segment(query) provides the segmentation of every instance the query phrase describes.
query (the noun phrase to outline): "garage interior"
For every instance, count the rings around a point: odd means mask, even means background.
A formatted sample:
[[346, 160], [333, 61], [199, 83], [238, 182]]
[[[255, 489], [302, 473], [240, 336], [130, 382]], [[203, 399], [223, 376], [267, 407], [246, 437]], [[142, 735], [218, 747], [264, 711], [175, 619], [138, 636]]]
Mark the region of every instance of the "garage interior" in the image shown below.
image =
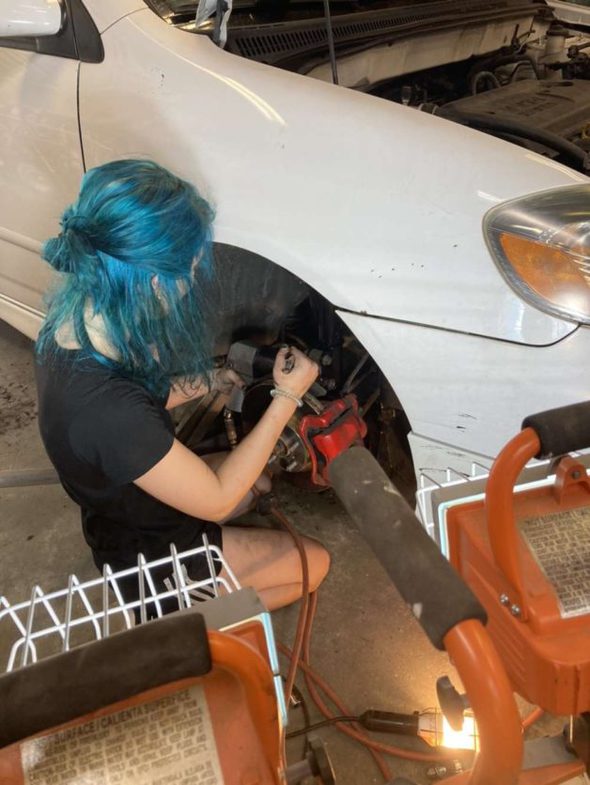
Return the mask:
[[[590, 413], [585, 342], [590, 314], [590, 0], [252, 0], [120, 0], [32, 0], [14, 0], [14, 19], [0, 8], [0, 130], [6, 124], [7, 153], [0, 167], [0, 441], [0, 785], [429, 785], [590, 785], [590, 457]], [[188, 302], [196, 280], [207, 281], [191, 303], [215, 302], [215, 358], [246, 381], [245, 391], [211, 392], [179, 410], [169, 432], [199, 456], [237, 449], [276, 399], [297, 404], [266, 464], [276, 472], [272, 500], [255, 490], [260, 509], [238, 516], [240, 528], [285, 529], [319, 541], [329, 553], [331, 566], [317, 593], [305, 591], [309, 563], [302, 557], [303, 599], [270, 613], [250, 587], [243, 590], [206, 545], [210, 582], [198, 587], [173, 545], [169, 572], [157, 592], [142, 554], [132, 577], [139, 600], [126, 612], [117, 581], [99, 573], [80, 526], [80, 509], [59, 483], [41, 438], [33, 338], [42, 320], [51, 276], [42, 244], [50, 234], [73, 232], [85, 258], [99, 259], [104, 283], [120, 259], [96, 242], [94, 216], [62, 213], [82, 174], [125, 157], [153, 159], [211, 198], [216, 276], [198, 278], [197, 263], [208, 258], [209, 235], [170, 290]], [[320, 369], [302, 395], [277, 384], [272, 374], [277, 352], [286, 351], [285, 376], [297, 365], [293, 350]], [[161, 271], [147, 282], [160, 324], [170, 312]], [[34, 36], [19, 28], [29, 3], [44, 15]], [[19, 210], [30, 174], [22, 150], [37, 155], [30, 191], [36, 201]], [[523, 399], [533, 389], [546, 410], [523, 421]], [[87, 336], [87, 300], [70, 334]], [[30, 90], [45, 65], [53, 90]], [[163, 360], [154, 343], [145, 342], [145, 354], [155, 367]], [[509, 431], [517, 439], [497, 457]]]
[[[332, 568], [320, 591], [311, 649], [313, 666], [356, 715], [369, 709], [408, 714], [437, 706], [436, 681], [446, 675], [457, 685], [461, 683], [446, 654], [435, 650], [334, 494], [305, 492], [282, 481], [277, 489], [281, 508], [300, 531], [324, 541], [332, 556]], [[0, 489], [2, 524], [0, 531], [3, 594], [11, 605], [27, 600], [34, 585], [40, 586], [46, 594], [63, 587], [72, 573], [82, 581], [96, 578], [96, 570], [81, 534], [78, 509], [57, 484], [34, 487]], [[0, 463], [6, 473], [27, 469], [46, 470], [51, 468], [38, 433], [31, 342], [6, 325], [0, 325], [0, 393], [2, 404]], [[385, 781], [367, 749], [329, 725], [315, 731], [326, 745], [338, 785], [361, 785]], [[473, 763], [473, 752], [448, 750], [430, 763], [386, 757], [393, 778], [400, 777], [421, 785], [439, 781]], [[273, 623], [277, 640], [291, 646], [297, 622], [296, 605], [274, 612]], [[545, 713], [526, 733], [529, 740], [562, 733], [565, 718]], [[372, 733], [375, 740], [427, 755], [431, 754], [427, 743], [395, 734]], [[0, 628], [0, 656], [4, 668], [15, 640], [14, 628], [5, 621]], [[300, 672], [296, 682], [306, 700], [311, 724], [324, 718], [311, 700]], [[302, 758], [302, 736], [287, 741], [287, 754], [294, 762]], [[306, 725], [301, 705], [292, 708], [289, 730], [298, 730]], [[519, 706], [524, 718], [534, 708], [520, 699]], [[260, 523], [252, 513], [241, 518], [245, 525]], [[282, 672], [287, 673], [288, 661], [282, 657]]]

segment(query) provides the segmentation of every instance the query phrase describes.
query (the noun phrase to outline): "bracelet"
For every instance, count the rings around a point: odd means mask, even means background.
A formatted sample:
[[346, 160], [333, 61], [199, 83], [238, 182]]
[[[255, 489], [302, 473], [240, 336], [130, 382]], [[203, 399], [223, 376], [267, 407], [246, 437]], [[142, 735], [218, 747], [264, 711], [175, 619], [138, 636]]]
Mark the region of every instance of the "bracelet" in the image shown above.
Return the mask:
[[281, 396], [289, 399], [296, 403], [299, 408], [303, 406], [303, 400], [297, 396], [293, 393], [280, 387], [275, 386], [270, 392], [271, 397]]

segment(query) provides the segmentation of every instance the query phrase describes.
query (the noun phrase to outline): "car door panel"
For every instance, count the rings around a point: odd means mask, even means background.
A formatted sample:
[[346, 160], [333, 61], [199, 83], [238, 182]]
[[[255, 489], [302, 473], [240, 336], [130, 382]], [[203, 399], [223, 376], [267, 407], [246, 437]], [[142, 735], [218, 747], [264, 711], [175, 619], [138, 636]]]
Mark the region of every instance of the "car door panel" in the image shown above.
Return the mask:
[[77, 87], [78, 61], [8, 48], [0, 48], [0, 301], [1, 315], [14, 325], [7, 303], [14, 300], [35, 311], [42, 309], [42, 296], [50, 281], [51, 270], [38, 256], [41, 243], [58, 231], [60, 215], [65, 205], [75, 199], [83, 169], [77, 118]]

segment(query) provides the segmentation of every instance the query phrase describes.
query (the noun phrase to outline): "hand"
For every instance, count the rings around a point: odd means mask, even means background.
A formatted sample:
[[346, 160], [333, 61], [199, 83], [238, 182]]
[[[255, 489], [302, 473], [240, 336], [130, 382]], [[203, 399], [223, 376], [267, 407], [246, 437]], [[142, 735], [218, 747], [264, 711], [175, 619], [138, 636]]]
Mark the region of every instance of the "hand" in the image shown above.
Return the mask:
[[[292, 393], [300, 398], [307, 392], [317, 378], [319, 373], [319, 369], [318, 365], [307, 357], [306, 355], [296, 348], [291, 347], [289, 348], [282, 348], [278, 353], [274, 363], [273, 374], [274, 381], [276, 386]], [[288, 354], [294, 362], [292, 369], [288, 374], [283, 371]]]
[[237, 372], [232, 369], [222, 367], [216, 369], [212, 372], [210, 377], [211, 391], [226, 395], [230, 395], [235, 386], [244, 389], [245, 383]]

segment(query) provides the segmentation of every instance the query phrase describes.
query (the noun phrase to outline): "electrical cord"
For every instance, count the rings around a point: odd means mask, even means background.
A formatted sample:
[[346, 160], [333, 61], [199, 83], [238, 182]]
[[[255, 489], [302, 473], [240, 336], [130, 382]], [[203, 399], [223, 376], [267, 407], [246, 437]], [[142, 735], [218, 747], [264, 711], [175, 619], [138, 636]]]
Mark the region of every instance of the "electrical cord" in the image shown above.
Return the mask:
[[[336, 707], [341, 714], [350, 716], [352, 713], [327, 683], [312, 670], [310, 663], [310, 652], [311, 630], [317, 604], [317, 597], [312, 594], [310, 612], [304, 638], [303, 655], [303, 660], [300, 665], [305, 675], [308, 689], [321, 712], [326, 718], [334, 716], [322, 699], [315, 686], [315, 683], [326, 696]], [[364, 744], [374, 752], [381, 753], [408, 760], [431, 762], [437, 762], [444, 758], [441, 754], [416, 752], [399, 747], [375, 741], [360, 730], [341, 725], [338, 730]]]
[[[310, 725], [307, 717], [309, 716], [304, 699], [302, 704], [307, 715], [304, 729], [289, 733], [287, 739], [306, 734], [311, 730], [333, 724], [343, 733], [365, 746], [372, 755], [386, 783], [393, 776], [382, 755], [388, 755], [414, 761], [432, 763], [446, 759], [444, 755], [433, 753], [422, 753], [375, 741], [358, 728], [348, 727], [345, 723], [359, 722], [359, 717], [352, 714], [330, 686], [310, 666], [310, 654], [311, 634], [317, 606], [317, 592], [309, 593], [309, 570], [304, 546], [300, 535], [285, 515], [273, 504], [270, 510], [271, 515], [292, 537], [299, 553], [302, 567], [302, 597], [294, 643], [292, 651], [282, 644], [278, 644], [278, 649], [290, 659], [290, 665], [285, 685], [287, 706], [296, 689], [301, 701], [302, 696], [295, 684], [298, 666], [302, 669], [309, 693], [326, 720]], [[524, 718], [522, 724], [524, 731], [540, 718], [543, 713], [542, 709], [537, 708]], [[322, 698], [318, 688], [336, 707], [341, 714], [333, 714]]]
[[527, 715], [522, 719], [522, 727], [524, 731], [531, 727], [535, 723], [544, 715], [544, 711], [540, 707], [536, 707]]
[[[446, 759], [441, 755], [416, 752], [373, 740], [360, 729], [352, 728], [338, 722], [337, 716], [332, 713], [324, 701], [315, 684], [338, 709], [341, 716], [349, 717], [353, 716], [329, 685], [309, 665], [310, 654], [311, 632], [317, 606], [317, 592], [309, 594], [307, 581], [307, 592], [302, 592], [302, 601], [293, 651], [283, 644], [278, 644], [278, 649], [290, 659], [290, 666], [284, 694], [291, 696], [298, 666], [302, 669], [308, 690], [321, 713], [342, 732], [365, 746], [372, 755], [385, 781], [388, 782], [393, 776], [383, 754], [409, 760], [431, 763]], [[277, 522], [289, 532], [297, 546], [301, 558], [303, 575], [308, 574], [307, 559], [301, 537], [290, 522], [275, 504], [271, 509], [271, 513]]]
[[271, 506], [270, 512], [273, 517], [292, 537], [300, 556], [302, 572], [302, 595], [293, 648], [293, 656], [291, 660], [285, 684], [285, 699], [288, 706], [292, 694], [297, 672], [298, 661], [301, 655], [303, 645], [305, 628], [310, 607], [309, 576], [309, 569], [306, 552], [301, 538], [291, 523], [275, 504]]
[[[271, 502], [268, 512], [280, 526], [286, 530], [293, 540], [300, 557], [302, 573], [302, 595], [293, 647], [294, 657], [291, 661], [288, 673], [285, 682], [284, 692], [286, 705], [289, 706], [294, 687], [297, 670], [297, 662], [301, 653], [303, 641], [303, 637], [307, 616], [309, 612], [309, 567], [303, 541], [294, 527], [285, 515], [279, 509], [273, 496], [269, 495]], [[264, 497], [254, 483], [251, 491], [257, 503]]]
[[[302, 691], [294, 683], [292, 693], [293, 697], [299, 702], [303, 715], [305, 729], [311, 727], [311, 717], [305, 696], [304, 696]], [[301, 755], [301, 759], [304, 759], [309, 749], [309, 741], [307, 735], [305, 735], [303, 747]], [[288, 733], [286, 738], [289, 738]]]
[[[442, 755], [416, 752], [375, 741], [356, 730], [343, 725], [338, 729], [345, 733], [374, 751], [400, 758], [423, 762], [438, 762], [447, 758]], [[314, 683], [316, 683], [331, 701], [344, 713], [347, 709], [332, 689], [304, 660], [300, 660], [299, 666], [312, 684], [314, 701], [319, 700], [318, 707], [327, 719], [335, 716], [329, 711], [322, 698], [318, 696]], [[279, 643], [279, 650], [287, 656], [291, 654], [290, 649]]]
[[[278, 523], [287, 530], [293, 539], [299, 552], [302, 568], [302, 598], [293, 650], [290, 650], [282, 644], [277, 645], [280, 651], [286, 652], [290, 661], [290, 665], [285, 687], [285, 693], [288, 705], [293, 689], [298, 667], [302, 662], [303, 649], [307, 638], [309, 648], [309, 640], [317, 603], [317, 593], [309, 593], [309, 573], [305, 549], [300, 535], [287, 518], [274, 503], [270, 510], [271, 514]], [[392, 777], [389, 767], [377, 751], [370, 749], [369, 750], [386, 782]], [[312, 699], [317, 703], [315, 695], [310, 691]], [[343, 714], [351, 715], [351, 712], [343, 711]], [[368, 742], [370, 737], [365, 737]], [[321, 701], [319, 694], [317, 698]]]
[[285, 738], [289, 739], [297, 737], [318, 729], [340, 722], [359, 722], [359, 716], [336, 716], [311, 724], [306, 724], [303, 728], [287, 733]]
[[326, 22], [326, 29], [328, 42], [329, 54], [332, 72], [332, 78], [333, 84], [338, 85], [339, 83], [337, 62], [335, 48], [333, 27], [332, 23], [330, 5], [330, 0], [324, 0], [324, 14]]
[[[310, 606], [303, 637], [303, 657], [298, 663], [304, 673], [304, 677], [308, 691], [320, 711], [326, 719], [330, 719], [334, 716], [324, 702], [315, 685], [318, 685], [337, 708], [341, 715], [352, 716], [352, 713], [343, 703], [329, 685], [327, 685], [311, 667], [309, 663], [310, 655], [311, 633], [317, 607], [317, 593], [313, 593], [310, 598]], [[381, 751], [374, 748], [369, 737], [360, 730], [354, 732], [345, 725], [336, 724], [337, 729], [350, 736], [367, 748], [371, 754], [385, 781], [388, 782], [392, 777], [391, 770], [381, 754]], [[292, 656], [291, 651], [288, 656]]]
[[[364, 715], [346, 716], [336, 716], [314, 723], [306, 720], [304, 727], [290, 732], [286, 734], [286, 738], [289, 739], [297, 737], [318, 729], [340, 722], [358, 723], [368, 730], [372, 729], [365, 720], [366, 715], [370, 715], [374, 713], [368, 710]], [[542, 709], [536, 708], [522, 719], [523, 732], [533, 725], [544, 713]], [[438, 711], [435, 707], [419, 711], [419, 716]], [[381, 714], [387, 714], [387, 712], [381, 712]], [[386, 732], [380, 728], [381, 732]]]

